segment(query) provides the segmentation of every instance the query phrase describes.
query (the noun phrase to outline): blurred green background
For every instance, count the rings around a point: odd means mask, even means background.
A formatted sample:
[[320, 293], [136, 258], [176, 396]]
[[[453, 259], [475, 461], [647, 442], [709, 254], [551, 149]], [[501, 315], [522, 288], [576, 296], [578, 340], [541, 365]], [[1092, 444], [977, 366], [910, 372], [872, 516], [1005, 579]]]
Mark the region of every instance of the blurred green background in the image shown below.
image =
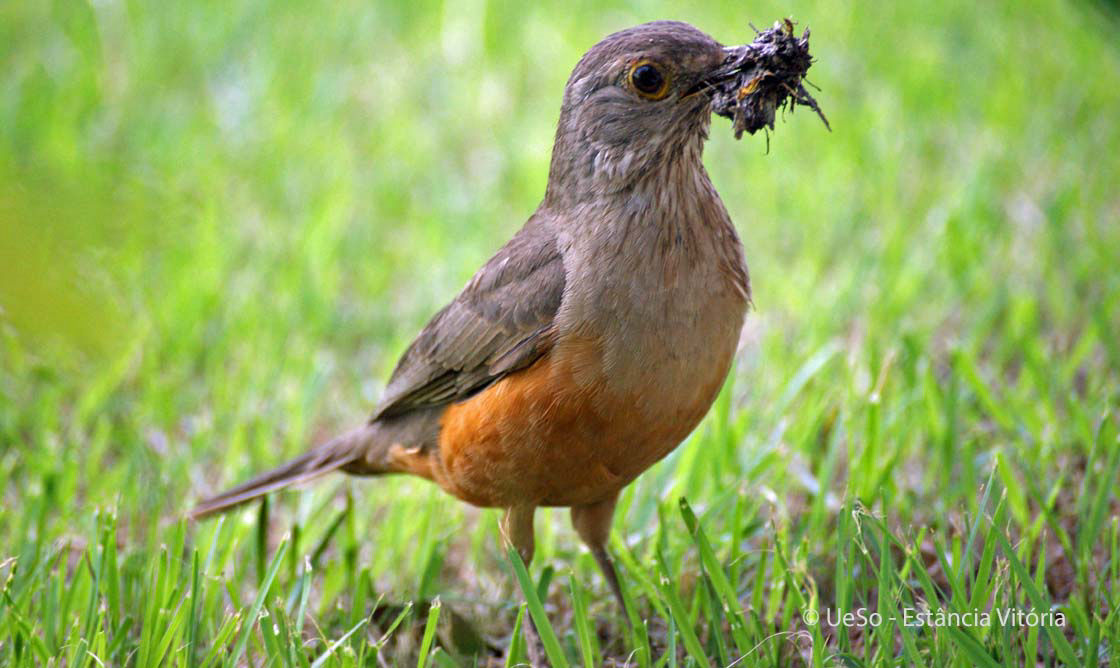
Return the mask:
[[[609, 32], [659, 17], [686, 20], [730, 45], [785, 15], [812, 28], [816, 95], [833, 126], [831, 134], [806, 110], [784, 117], [770, 136], [735, 141], [726, 121], [715, 118], [705, 162], [743, 238], [756, 294], [731, 386], [709, 423], [629, 492], [617, 530], [640, 553], [655, 531], [673, 554], [685, 554], [688, 534], [657, 519], [680, 493], [706, 508], [720, 556], [726, 556], [729, 494], [755, 499], [780, 530], [812, 543], [801, 558], [828, 560], [840, 499], [858, 497], [901, 527], [924, 525], [951, 537], [957, 512], [976, 512], [980, 488], [997, 460], [1014, 516], [1026, 535], [1038, 537], [1038, 498], [1014, 488], [1035, 480], [1044, 500], [1111, 482], [1107, 472], [1092, 477], [1102, 415], [1120, 399], [1120, 50], [1116, 7], [1087, 1], [894, 3], [784, 2], [635, 3], [367, 2], [15, 2], [0, 4], [0, 440], [0, 560], [17, 556], [28, 590], [71, 582], [75, 570], [45, 557], [98, 533], [95, 509], [116, 509], [120, 553], [132, 555], [139, 583], [193, 499], [273, 464], [369, 414], [400, 351], [424, 323], [521, 224], [543, 195], [563, 84], [581, 53]], [[468, 510], [418, 481], [355, 483], [348, 553], [379, 590], [398, 602], [437, 593], [486, 619], [487, 633], [507, 634], [514, 615], [492, 514]], [[604, 591], [558, 511], [539, 517], [540, 564], [577, 562], [598, 595]], [[205, 524], [188, 545], [221, 544], [231, 570], [209, 575], [233, 590], [256, 581], [236, 578], [238, 555], [254, 555], [251, 525], [240, 521], [219, 540]], [[324, 514], [337, 486], [280, 498], [296, 517], [277, 520], [275, 533]], [[350, 588], [330, 579], [332, 542], [316, 604], [324, 621]], [[210, 638], [225, 609], [219, 594], [200, 633]], [[29, 594], [24, 619], [47, 604]]]

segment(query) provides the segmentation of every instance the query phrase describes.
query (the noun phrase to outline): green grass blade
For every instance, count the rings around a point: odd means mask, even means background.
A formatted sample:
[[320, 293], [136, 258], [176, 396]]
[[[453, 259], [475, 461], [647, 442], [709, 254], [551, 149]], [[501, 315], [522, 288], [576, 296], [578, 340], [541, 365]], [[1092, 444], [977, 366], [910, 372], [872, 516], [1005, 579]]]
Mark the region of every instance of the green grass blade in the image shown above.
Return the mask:
[[[1019, 559], [1007, 538], [997, 526], [992, 533], [1000, 544], [1002, 550], [1019, 584], [1026, 592], [1031, 602], [1039, 612], [1045, 612], [1050, 610], [1050, 604], [1048, 598], [1044, 596], [1025, 567]], [[1060, 658], [1069, 666], [1080, 665], [1074, 651], [1059, 628], [1051, 626], [1044, 626], [1045, 630]]]
[[682, 497], [679, 501], [680, 510], [686, 526], [699, 552], [703, 569], [718, 596], [721, 607], [728, 620], [732, 636], [741, 656], [751, 651], [752, 644], [747, 636], [745, 617], [739, 599], [701, 526], [699, 521], [686, 499]]
[[518, 606], [518, 610], [512, 630], [510, 643], [507, 649], [507, 655], [505, 663], [505, 668], [512, 668], [526, 661], [526, 651], [523, 627], [527, 608], [527, 604], [523, 603]]
[[598, 666], [600, 662], [597, 643], [588, 613], [586, 594], [575, 573], [571, 571], [568, 577], [573, 609], [572, 615], [584, 667]]
[[532, 620], [544, 647], [546, 655], [551, 663], [558, 668], [566, 668], [570, 665], [566, 656], [563, 651], [555, 632], [539, 598], [535, 587], [520, 556], [513, 547], [507, 547], [507, 554], [525, 598]]
[[659, 551], [656, 559], [658, 570], [660, 576], [659, 581], [661, 593], [676, 625], [682, 641], [688, 654], [695, 663], [700, 666], [711, 666], [708, 658], [693, 628], [688, 614], [678, 594], [675, 581], [664, 561], [663, 557]]
[[994, 660], [979, 642], [966, 630], [954, 627], [946, 627], [949, 636], [956, 645], [961, 648], [973, 666], [982, 666], [986, 668], [1000, 668], [1001, 664]]
[[438, 625], [440, 615], [441, 605], [439, 597], [436, 597], [430, 604], [422, 640], [420, 647], [417, 668], [426, 668]]
[[283, 563], [283, 559], [288, 547], [288, 542], [284, 539], [280, 544], [262, 580], [256, 596], [246, 616], [243, 618], [241, 632], [230, 656], [224, 664], [229, 668], [234, 668], [240, 661], [246, 650], [249, 638], [254, 628], [257, 624], [260, 613], [279, 568]]
[[330, 658], [332, 656], [358, 631], [368, 623], [368, 619], [364, 619], [352, 627], [344, 634], [336, 640], [311, 664], [311, 668], [322, 668]]

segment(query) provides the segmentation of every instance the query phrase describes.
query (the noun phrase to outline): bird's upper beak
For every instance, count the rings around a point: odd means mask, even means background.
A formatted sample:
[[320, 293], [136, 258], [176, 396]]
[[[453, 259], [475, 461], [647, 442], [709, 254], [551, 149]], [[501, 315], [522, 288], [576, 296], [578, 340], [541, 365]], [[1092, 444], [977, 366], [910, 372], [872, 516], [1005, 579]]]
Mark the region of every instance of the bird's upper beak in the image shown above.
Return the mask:
[[691, 87], [686, 92], [684, 97], [689, 97], [698, 93], [713, 90], [719, 84], [738, 75], [742, 71], [751, 51], [747, 45], [723, 47], [723, 58], [718, 65], [709, 72], [705, 74]]

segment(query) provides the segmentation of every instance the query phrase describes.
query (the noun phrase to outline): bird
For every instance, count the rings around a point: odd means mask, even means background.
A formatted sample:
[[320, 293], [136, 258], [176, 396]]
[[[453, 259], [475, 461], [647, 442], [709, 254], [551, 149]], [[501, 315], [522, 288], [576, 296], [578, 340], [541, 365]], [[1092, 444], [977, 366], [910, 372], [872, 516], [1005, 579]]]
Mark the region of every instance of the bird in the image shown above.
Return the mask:
[[715, 400], [731, 368], [751, 299], [751, 286], [741, 238], [701, 161], [711, 122], [713, 89], [730, 76], [725, 63], [743, 47], [725, 47], [698, 28], [678, 21], [654, 21], [610, 34], [581, 56], [565, 86], [543, 200], [521, 228], [428, 323], [401, 356], [369, 421], [273, 470], [194, 506], [195, 519], [229, 510], [288, 486], [307, 482], [334, 471], [360, 476], [407, 474], [427, 479], [464, 503], [504, 510], [499, 526], [504, 539], [528, 565], [534, 553], [534, 513], [538, 507], [568, 507], [575, 532], [590, 551], [624, 611], [625, 604], [607, 544], [619, 491], [673, 450], [694, 430]]

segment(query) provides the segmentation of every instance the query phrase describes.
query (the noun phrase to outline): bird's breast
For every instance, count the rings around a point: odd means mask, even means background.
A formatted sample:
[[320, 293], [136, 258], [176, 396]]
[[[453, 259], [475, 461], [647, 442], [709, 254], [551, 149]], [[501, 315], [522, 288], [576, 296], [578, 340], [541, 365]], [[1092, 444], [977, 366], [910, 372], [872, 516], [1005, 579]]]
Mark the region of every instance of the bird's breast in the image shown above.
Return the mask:
[[748, 302], [745, 265], [739, 239], [720, 205], [699, 221], [671, 215], [649, 224], [638, 221], [625, 225], [604, 225], [598, 238], [591, 237], [591, 243], [573, 244], [565, 258], [567, 285], [555, 325], [556, 341], [573, 340], [596, 341], [601, 358], [596, 383], [604, 384], [609, 392], [624, 396], [639, 392], [654, 413], [664, 408], [660, 404], [680, 400], [673, 392], [688, 392], [707, 385], [713, 375], [722, 379], [738, 342]]
[[737, 344], [745, 313], [745, 301], [715, 272], [695, 267], [650, 261], [646, 265], [636, 264], [629, 272], [600, 278], [596, 284], [574, 291], [563, 315], [571, 317], [570, 322], [558, 322], [559, 327], [568, 327], [575, 339], [595, 341], [599, 354], [598, 377], [592, 380], [614, 395], [637, 397], [638, 407], [656, 415], [668, 403], [683, 403], [697, 388], [706, 387], [714, 376], [723, 379]]
[[610, 497], [678, 445], [696, 427], [718, 394], [734, 356], [749, 298], [745, 266], [738, 238], [713, 190], [707, 210], [671, 211], [653, 201], [658, 218], [620, 225], [621, 210], [571, 213], [583, 226], [565, 231], [559, 240], [565, 268], [565, 291], [550, 334], [552, 349], [532, 366], [511, 374], [470, 399], [451, 405], [441, 418], [438, 454], [432, 470], [434, 479], [457, 496], [475, 504], [505, 506], [528, 503], [565, 506], [594, 503]]
[[737, 346], [747, 306], [746, 272], [738, 239], [728, 221], [725, 227], [692, 225], [651, 234], [643, 240], [632, 231], [624, 253], [610, 242], [587, 250], [569, 263], [569, 284], [557, 321], [555, 362], [571, 369], [575, 384], [597, 398], [594, 404], [604, 417], [626, 414], [625, 426], [612, 435], [616, 451], [605, 455], [609, 468], [629, 480], [669, 452], [695, 427], [713, 402], [729, 370]]

